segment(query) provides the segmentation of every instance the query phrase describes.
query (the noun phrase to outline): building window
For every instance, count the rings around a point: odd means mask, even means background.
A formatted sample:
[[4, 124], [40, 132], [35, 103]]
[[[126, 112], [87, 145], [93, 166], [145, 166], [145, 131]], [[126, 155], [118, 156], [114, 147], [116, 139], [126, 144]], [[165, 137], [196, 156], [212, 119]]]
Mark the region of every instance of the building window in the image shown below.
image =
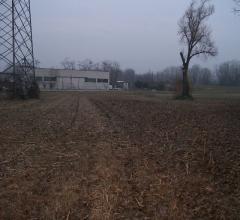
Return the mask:
[[100, 83], [108, 83], [109, 82], [108, 79], [98, 79], [97, 82]]
[[40, 76], [36, 77], [35, 78], [37, 82], [41, 82], [42, 81], [42, 77], [38, 77]]
[[96, 83], [96, 78], [85, 78], [85, 82], [89, 82]]
[[57, 81], [57, 77], [44, 77], [44, 81]]

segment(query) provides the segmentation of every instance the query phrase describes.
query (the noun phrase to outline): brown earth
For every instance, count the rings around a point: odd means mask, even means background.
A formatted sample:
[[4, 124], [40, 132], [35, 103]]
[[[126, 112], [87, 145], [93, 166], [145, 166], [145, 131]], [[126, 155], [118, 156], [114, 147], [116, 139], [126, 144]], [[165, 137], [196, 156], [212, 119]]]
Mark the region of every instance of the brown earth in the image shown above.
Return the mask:
[[49, 93], [43, 95], [40, 100], [22, 101], [0, 101], [0, 219], [30, 219], [34, 220], [43, 219], [162, 219], [240, 219], [240, 104], [239, 99], [224, 100], [220, 99], [201, 99], [193, 102], [183, 101], [175, 101], [168, 98], [162, 98], [126, 93]]

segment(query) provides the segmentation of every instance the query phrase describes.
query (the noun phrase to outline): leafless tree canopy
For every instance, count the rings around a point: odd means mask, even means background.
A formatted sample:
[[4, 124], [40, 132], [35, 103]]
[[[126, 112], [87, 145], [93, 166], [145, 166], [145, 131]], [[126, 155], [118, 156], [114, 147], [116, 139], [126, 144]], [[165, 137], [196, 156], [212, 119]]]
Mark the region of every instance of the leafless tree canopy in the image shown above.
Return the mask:
[[221, 64], [217, 69], [217, 74], [216, 74], [218, 81], [219, 85], [228, 86], [240, 86], [240, 61], [229, 61]]
[[214, 12], [214, 6], [209, 4], [210, 0], [202, 0], [198, 6], [196, 1], [192, 1], [191, 5], [186, 11], [184, 15], [179, 22], [179, 33], [181, 41], [187, 45], [187, 53], [185, 56], [182, 52], [183, 58], [182, 56], [184, 62], [189, 63], [192, 57], [199, 55], [211, 56], [215, 56], [217, 54], [217, 50], [211, 38], [211, 32], [209, 28], [205, 23], [209, 16], [211, 16]]
[[75, 70], [76, 68], [76, 62], [73, 60], [68, 59], [70, 58], [65, 58], [61, 63], [62, 67], [65, 69], [71, 70]]
[[240, 13], [240, 0], [234, 0], [235, 3], [234, 12], [239, 13]]
[[92, 59], [86, 59], [82, 61], [78, 61], [78, 69], [80, 70], [87, 71], [96, 70], [100, 70], [101, 68], [101, 67], [100, 63], [96, 63], [91, 60]]

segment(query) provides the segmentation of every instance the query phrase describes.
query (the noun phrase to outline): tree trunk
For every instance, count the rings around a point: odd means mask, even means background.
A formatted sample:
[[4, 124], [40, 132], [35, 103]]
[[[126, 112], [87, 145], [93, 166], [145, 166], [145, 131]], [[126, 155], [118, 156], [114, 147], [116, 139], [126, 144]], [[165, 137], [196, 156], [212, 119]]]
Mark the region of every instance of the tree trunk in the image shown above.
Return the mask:
[[188, 75], [188, 65], [184, 65], [183, 68], [183, 79], [182, 83], [183, 81], [182, 88], [182, 97], [191, 97], [190, 93], [190, 89]]
[[190, 60], [189, 55], [186, 61], [182, 52], [180, 52], [181, 60], [182, 58], [183, 68], [182, 67], [183, 74], [182, 87], [182, 91], [181, 98], [191, 98], [190, 92], [190, 88], [188, 76], [189, 62]]

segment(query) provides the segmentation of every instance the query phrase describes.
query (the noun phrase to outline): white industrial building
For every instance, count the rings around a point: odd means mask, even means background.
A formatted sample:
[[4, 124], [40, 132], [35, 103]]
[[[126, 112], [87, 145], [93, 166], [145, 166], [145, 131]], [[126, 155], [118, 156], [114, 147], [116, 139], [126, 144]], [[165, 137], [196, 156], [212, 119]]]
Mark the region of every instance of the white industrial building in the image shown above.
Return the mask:
[[108, 72], [94, 71], [83, 71], [75, 70], [55, 69], [37, 68], [36, 71], [36, 79], [41, 90], [109, 90], [109, 79], [110, 75]]

